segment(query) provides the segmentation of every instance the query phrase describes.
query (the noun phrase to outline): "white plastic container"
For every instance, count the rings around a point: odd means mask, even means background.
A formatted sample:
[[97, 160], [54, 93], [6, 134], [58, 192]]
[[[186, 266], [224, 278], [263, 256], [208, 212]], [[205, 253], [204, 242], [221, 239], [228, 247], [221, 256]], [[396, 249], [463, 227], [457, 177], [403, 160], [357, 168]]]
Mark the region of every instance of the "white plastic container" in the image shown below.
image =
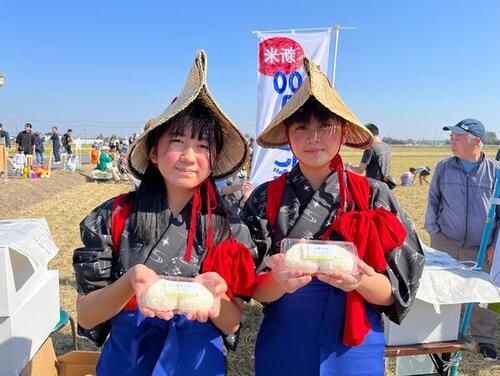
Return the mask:
[[439, 306], [439, 313], [433, 305], [419, 299], [415, 299], [413, 306], [401, 325], [395, 324], [383, 316], [385, 338], [387, 346], [406, 345], [457, 340], [459, 331], [461, 304], [447, 304]]
[[344, 241], [333, 241], [311, 240], [286, 238], [282, 240], [280, 249], [285, 256], [284, 265], [287, 269], [301, 272], [311, 274], [317, 273], [330, 274], [338, 272], [353, 274], [357, 272], [357, 267], [358, 259], [356, 246], [353, 243]]
[[175, 277], [159, 276], [158, 281], [149, 287], [149, 289], [142, 295], [138, 297], [139, 306], [151, 309], [155, 311], [167, 312], [171, 312], [175, 314], [187, 314], [197, 312], [211, 312], [218, 311], [220, 306], [220, 295], [215, 292], [216, 283], [209, 278], [205, 278], [201, 275], [195, 278]]
[[57, 254], [58, 250], [52, 239], [47, 223], [45, 219], [23, 219], [19, 220], [6, 220], [0, 221], [0, 317], [6, 317], [13, 313], [16, 309], [32, 292], [39, 284], [47, 270], [47, 263]]
[[35, 354], [50, 334], [59, 320], [59, 285], [58, 272], [46, 270], [50, 260], [57, 254], [58, 250], [52, 239], [47, 223], [45, 219], [0, 220], [0, 376], [18, 375]]
[[36, 353], [52, 331], [59, 320], [59, 276], [58, 271], [48, 271], [44, 273], [34, 289], [12, 313], [7, 317], [0, 317], [0, 375], [5, 376], [18, 376], [23, 369]]

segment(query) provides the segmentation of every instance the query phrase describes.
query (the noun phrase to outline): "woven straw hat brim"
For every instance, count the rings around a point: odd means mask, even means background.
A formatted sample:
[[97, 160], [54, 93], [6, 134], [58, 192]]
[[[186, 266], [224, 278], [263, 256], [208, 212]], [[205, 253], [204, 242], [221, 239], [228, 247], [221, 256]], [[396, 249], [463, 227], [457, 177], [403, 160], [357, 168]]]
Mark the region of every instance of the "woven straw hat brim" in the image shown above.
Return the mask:
[[335, 89], [331, 87], [329, 80], [316, 64], [309, 57], [304, 57], [304, 65], [306, 76], [298, 90], [292, 96], [281, 110], [276, 115], [271, 122], [257, 138], [257, 142], [260, 146], [268, 148], [278, 148], [287, 145], [288, 141], [286, 132], [285, 121], [303, 106], [309, 98], [313, 97], [326, 108], [331, 112], [342, 118], [346, 123], [348, 127], [348, 133], [345, 145], [353, 148], [362, 149], [370, 148], [374, 141], [373, 136], [369, 130], [360, 122], [354, 114], [343, 101]]
[[211, 95], [206, 82], [207, 57], [203, 50], [199, 51], [187, 78], [186, 82], [179, 95], [157, 118], [149, 121], [145, 130], [134, 142], [129, 149], [127, 158], [130, 171], [135, 178], [142, 179], [150, 162], [149, 149], [147, 144], [148, 134], [164, 124], [184, 110], [197, 99], [208, 108], [222, 128], [223, 140], [223, 147], [219, 155], [212, 173], [213, 179], [222, 179], [230, 176], [240, 170], [247, 160], [249, 153], [248, 145], [244, 136], [236, 127], [222, 110]]

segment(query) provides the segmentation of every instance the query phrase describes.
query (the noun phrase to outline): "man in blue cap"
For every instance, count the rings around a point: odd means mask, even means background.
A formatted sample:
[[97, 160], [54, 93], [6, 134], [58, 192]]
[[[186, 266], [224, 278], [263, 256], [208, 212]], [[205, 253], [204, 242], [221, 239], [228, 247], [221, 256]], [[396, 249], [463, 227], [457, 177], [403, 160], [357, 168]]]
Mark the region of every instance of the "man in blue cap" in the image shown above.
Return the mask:
[[[454, 156], [440, 161], [437, 165], [429, 192], [425, 223], [425, 228], [431, 238], [431, 247], [446, 252], [456, 259], [463, 261], [476, 261], [485, 221], [493, 191], [498, 166], [496, 161], [486, 157], [482, 150], [482, 146], [486, 139], [485, 127], [481, 122], [475, 119], [466, 119], [453, 126], [442, 129], [450, 132], [450, 146]], [[474, 340], [479, 346], [479, 351], [485, 359], [493, 361], [497, 359], [497, 352], [495, 344], [496, 315], [492, 312], [474, 305], [470, 325], [470, 333]], [[492, 233], [488, 243], [487, 261], [484, 270], [489, 271], [499, 230], [500, 220], [500, 210], [497, 210]]]

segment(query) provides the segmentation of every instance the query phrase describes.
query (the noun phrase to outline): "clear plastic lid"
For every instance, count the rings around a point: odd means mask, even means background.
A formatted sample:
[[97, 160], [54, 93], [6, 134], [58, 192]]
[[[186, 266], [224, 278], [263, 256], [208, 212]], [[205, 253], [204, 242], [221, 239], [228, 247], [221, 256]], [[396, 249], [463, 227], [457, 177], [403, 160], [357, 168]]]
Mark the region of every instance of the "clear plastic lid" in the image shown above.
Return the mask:
[[158, 276], [158, 280], [149, 287], [143, 295], [137, 297], [139, 306], [144, 307], [157, 312], [171, 312], [175, 314], [186, 314], [200, 312], [210, 313], [215, 316], [219, 311], [220, 307], [220, 294], [214, 292], [217, 282], [209, 277], [202, 274], [194, 278], [162, 276]]
[[353, 274], [357, 272], [358, 259], [356, 246], [352, 242], [340, 241], [333, 241], [313, 240], [284, 238], [281, 243], [281, 252], [285, 254], [284, 266], [288, 269], [305, 273], [312, 274], [316, 273], [331, 274], [335, 272], [340, 272]]

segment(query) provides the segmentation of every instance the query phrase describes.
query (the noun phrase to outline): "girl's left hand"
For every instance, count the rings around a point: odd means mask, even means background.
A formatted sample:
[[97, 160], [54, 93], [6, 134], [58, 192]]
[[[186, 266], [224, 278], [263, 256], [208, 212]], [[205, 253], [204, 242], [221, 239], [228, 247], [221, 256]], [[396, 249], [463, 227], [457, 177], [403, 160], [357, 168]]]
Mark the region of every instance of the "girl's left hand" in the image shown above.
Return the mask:
[[358, 259], [358, 270], [356, 274], [351, 274], [339, 272], [335, 272], [330, 275], [322, 274], [318, 274], [317, 278], [322, 281], [340, 289], [347, 292], [355, 290], [360, 286], [365, 276], [371, 277], [375, 275], [376, 273], [374, 269], [363, 261]]
[[214, 306], [208, 311], [199, 311], [193, 312], [186, 314], [186, 318], [190, 320], [196, 320], [200, 322], [206, 322], [210, 318], [215, 318], [219, 316], [220, 310], [220, 301], [221, 297], [227, 290], [227, 285], [225, 281], [218, 273], [214, 272], [207, 272], [199, 275], [195, 277], [195, 281], [205, 286], [213, 294], [214, 298]]

